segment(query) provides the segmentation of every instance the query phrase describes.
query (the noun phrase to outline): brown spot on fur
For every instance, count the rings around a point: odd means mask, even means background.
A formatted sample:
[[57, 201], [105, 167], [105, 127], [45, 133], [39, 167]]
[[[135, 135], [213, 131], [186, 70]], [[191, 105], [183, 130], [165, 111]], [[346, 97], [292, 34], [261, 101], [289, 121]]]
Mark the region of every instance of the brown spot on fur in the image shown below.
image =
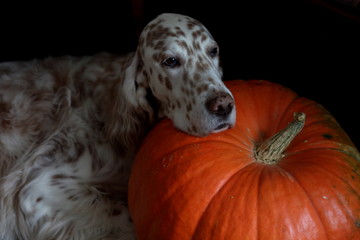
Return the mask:
[[170, 31], [171, 30], [167, 27], [163, 27], [162, 25], [157, 25], [156, 29], [152, 24], [149, 28], [149, 30], [146, 36], [146, 46], [149, 47], [154, 47], [155, 43], [156, 40], [163, 39], [167, 36]]
[[189, 21], [187, 24], [188, 29], [191, 30], [194, 28], [195, 24], [194, 23]]
[[195, 81], [196, 79], [196, 81], [200, 80], [200, 74], [199, 73], [195, 73], [193, 77]]
[[193, 66], [193, 60], [191, 57], [189, 60], [188, 58], [187, 64], [187, 68], [192, 68]]
[[185, 84], [188, 82], [189, 78], [188, 77], [188, 73], [185, 71], [184, 70], [183, 76], [183, 80]]
[[178, 45], [186, 50], [188, 55], [193, 55], [194, 53], [192, 49], [190, 48], [185, 40], [181, 40], [181, 41], [178, 40], [176, 41]]
[[162, 85], [163, 83], [164, 85], [164, 79], [161, 73], [159, 73], [158, 75], [158, 79]]
[[195, 125], [192, 125], [191, 129], [193, 132], [197, 132], [197, 129]]
[[192, 104], [190, 103], [188, 103], [186, 107], [186, 108], [189, 113], [192, 109]]
[[150, 81], [149, 80], [149, 77], [147, 72], [145, 70], [142, 72], [142, 76], [143, 75], [146, 82]]
[[205, 64], [201, 64], [200, 62], [197, 62], [196, 65], [196, 70], [199, 72], [203, 72], [207, 70], [208, 68], [209, 70], [209, 65], [204, 63]]
[[10, 108], [9, 104], [8, 104], [4, 102], [0, 102], [0, 123], [3, 128], [5, 128], [10, 127], [11, 123], [9, 119], [5, 118], [2, 117], [6, 116], [9, 113], [10, 109]]
[[144, 31], [151, 31], [159, 24], [165, 20], [159, 19], [158, 20], [154, 22], [147, 25], [144, 29]]
[[75, 142], [74, 144], [75, 146], [76, 156], [78, 159], [78, 156], [82, 155], [85, 150], [85, 149], [84, 145], [78, 142]]
[[206, 40], [207, 40], [207, 35], [206, 34], [202, 34], [201, 37], [200, 41], [203, 42]]
[[172, 85], [170, 81], [169, 77], [165, 77], [165, 84], [167, 88], [167, 89], [172, 90]]
[[210, 83], [215, 84], [215, 80], [213, 78], [209, 77], [208, 80]]
[[195, 27], [197, 26], [201, 26], [200, 22], [194, 19], [188, 19], [187, 26], [189, 30], [191, 30]]
[[206, 84], [202, 84], [204, 85], [201, 85], [196, 88], [197, 94], [201, 94], [203, 92], [208, 90], [209, 86]]
[[158, 41], [157, 41], [156, 45], [154, 47], [155, 50], [159, 50], [163, 49], [164, 45], [164, 41], [160, 40]]
[[159, 62], [162, 60], [162, 57], [160, 53], [155, 53], [155, 55], [154, 53], [152, 57], [154, 61]]
[[201, 34], [202, 33], [201, 29], [193, 32], [192, 31], [192, 35], [194, 39], [198, 38]]
[[201, 47], [198, 41], [194, 40], [193, 41], [192, 46], [193, 44], [194, 49], [199, 50], [201, 50]]
[[190, 94], [190, 90], [189, 90], [186, 88], [182, 86], [181, 89], [182, 93], [183, 92], [185, 96], [189, 96]]
[[75, 195], [72, 195], [68, 197], [68, 200], [72, 201], [76, 201], [80, 198], [79, 197]]
[[147, 87], [145, 83], [141, 82], [137, 84], [140, 86], [138, 87], [145, 88]]
[[171, 31], [170, 28], [162, 26], [163, 25], [158, 25], [158, 26], [147, 33], [146, 38], [146, 46], [149, 47], [154, 47], [156, 43], [154, 42], [158, 41], [162, 41], [160, 40], [163, 39], [169, 36], [176, 36], [176, 34]]
[[66, 175], [62, 174], [56, 174], [51, 177], [54, 179], [62, 179], [68, 177]]
[[178, 27], [175, 27], [176, 33], [178, 36], [182, 36], [185, 37], [185, 35], [184, 31], [182, 31], [180, 27], [176, 26]]

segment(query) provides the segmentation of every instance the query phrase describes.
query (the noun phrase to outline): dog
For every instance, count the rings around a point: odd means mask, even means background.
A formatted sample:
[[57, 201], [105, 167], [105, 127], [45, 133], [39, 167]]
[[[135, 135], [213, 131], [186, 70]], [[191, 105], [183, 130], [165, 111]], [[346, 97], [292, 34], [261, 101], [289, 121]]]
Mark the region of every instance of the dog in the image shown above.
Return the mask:
[[28, 240], [71, 239], [117, 239], [128, 240], [136, 238], [127, 207], [127, 183], [133, 159], [145, 135], [158, 120], [165, 117], [171, 119], [176, 128], [189, 134], [200, 137], [225, 130], [234, 126], [236, 115], [233, 96], [222, 81], [222, 70], [219, 64], [219, 47], [209, 32], [199, 21], [185, 15], [165, 13], [158, 16], [147, 25], [142, 32], [135, 52], [122, 56], [105, 53], [81, 57], [65, 56], [25, 62], [5, 62], [0, 65], [0, 240], [24, 239]]

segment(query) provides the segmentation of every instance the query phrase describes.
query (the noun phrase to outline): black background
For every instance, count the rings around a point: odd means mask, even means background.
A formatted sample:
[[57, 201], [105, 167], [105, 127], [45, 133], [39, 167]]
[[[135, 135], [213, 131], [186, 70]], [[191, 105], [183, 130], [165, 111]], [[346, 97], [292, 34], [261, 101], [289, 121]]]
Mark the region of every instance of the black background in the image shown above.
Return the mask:
[[202, 22], [210, 31], [220, 46], [220, 54], [224, 70], [224, 80], [239, 79], [264, 79], [282, 84], [292, 89], [301, 96], [314, 100], [325, 106], [334, 116], [356, 145], [360, 146], [359, 96], [360, 64], [360, 22], [358, 17], [352, 18], [351, 13], [358, 14], [359, 9], [344, 6], [339, 3], [335, 3], [333, 10], [314, 1], [301, 0], [277, 1], [142, 1], [99, 2], [78, 4], [63, 1], [38, 4], [26, 3], [0, 4], [0, 61], [27, 60], [67, 54], [74, 55], [90, 55], [104, 51], [121, 54], [135, 50], [138, 35], [144, 25], [162, 12], [174, 12], [188, 15]]

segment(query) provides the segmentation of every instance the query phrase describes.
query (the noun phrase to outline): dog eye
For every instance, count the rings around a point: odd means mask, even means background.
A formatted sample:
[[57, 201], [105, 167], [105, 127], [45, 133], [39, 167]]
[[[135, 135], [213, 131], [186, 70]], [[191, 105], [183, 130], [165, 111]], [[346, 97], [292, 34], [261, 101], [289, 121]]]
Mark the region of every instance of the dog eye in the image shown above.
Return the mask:
[[218, 53], [218, 49], [219, 48], [215, 47], [211, 49], [209, 53], [211, 57], [215, 57]]
[[180, 65], [178, 61], [175, 57], [170, 57], [166, 59], [163, 61], [163, 63], [164, 65], [172, 68], [177, 66]]

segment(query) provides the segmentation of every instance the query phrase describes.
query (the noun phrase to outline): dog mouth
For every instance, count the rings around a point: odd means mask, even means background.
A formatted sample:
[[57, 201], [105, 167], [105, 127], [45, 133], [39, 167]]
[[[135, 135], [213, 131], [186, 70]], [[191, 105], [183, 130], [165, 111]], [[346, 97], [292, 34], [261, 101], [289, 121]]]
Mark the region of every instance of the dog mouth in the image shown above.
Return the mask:
[[214, 130], [213, 133], [215, 133], [227, 130], [227, 129], [231, 128], [231, 124], [227, 123], [223, 123], [219, 124]]
[[229, 128], [230, 125], [227, 123], [223, 123], [219, 125], [213, 130], [221, 130], [227, 128]]
[[216, 125], [215, 126], [217, 127], [213, 128], [213, 129], [212, 133], [216, 133], [230, 129], [234, 127], [235, 123], [235, 111], [233, 111], [233, 113], [234, 115], [228, 119], [224, 121], [222, 121]]

